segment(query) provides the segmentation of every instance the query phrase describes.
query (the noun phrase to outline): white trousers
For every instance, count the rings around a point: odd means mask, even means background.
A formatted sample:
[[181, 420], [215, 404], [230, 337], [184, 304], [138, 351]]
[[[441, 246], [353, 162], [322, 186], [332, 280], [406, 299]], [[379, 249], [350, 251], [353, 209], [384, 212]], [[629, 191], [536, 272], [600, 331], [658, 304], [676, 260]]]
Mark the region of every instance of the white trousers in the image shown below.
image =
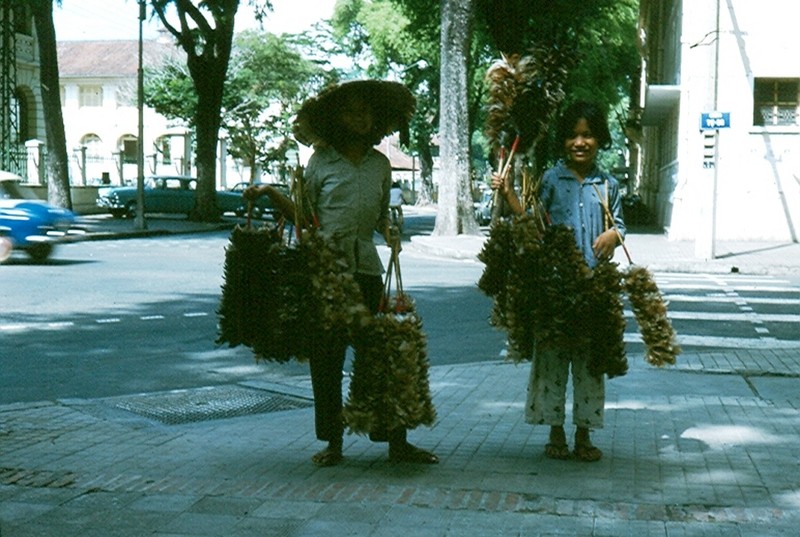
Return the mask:
[[573, 396], [572, 416], [574, 425], [591, 429], [603, 428], [605, 396], [604, 375], [599, 377], [591, 375], [588, 370], [588, 357], [571, 355], [563, 352], [549, 350], [534, 352], [528, 388], [525, 418], [528, 424], [564, 425], [567, 386], [570, 370], [572, 370]]

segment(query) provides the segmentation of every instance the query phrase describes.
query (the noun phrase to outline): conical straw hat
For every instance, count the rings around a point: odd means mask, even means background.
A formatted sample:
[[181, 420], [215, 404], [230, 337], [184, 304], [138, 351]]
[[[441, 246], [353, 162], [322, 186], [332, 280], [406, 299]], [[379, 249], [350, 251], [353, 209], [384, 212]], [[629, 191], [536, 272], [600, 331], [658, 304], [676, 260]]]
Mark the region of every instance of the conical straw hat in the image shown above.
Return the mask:
[[339, 127], [339, 115], [348, 99], [353, 95], [361, 98], [372, 107], [375, 141], [376, 145], [382, 138], [399, 130], [401, 143], [408, 144], [408, 124], [415, 107], [415, 98], [402, 83], [378, 80], [357, 80], [345, 82], [326, 88], [316, 96], [309, 99], [303, 103], [298, 113], [293, 126], [295, 138], [301, 143], [308, 146], [323, 144], [330, 145], [341, 131]]

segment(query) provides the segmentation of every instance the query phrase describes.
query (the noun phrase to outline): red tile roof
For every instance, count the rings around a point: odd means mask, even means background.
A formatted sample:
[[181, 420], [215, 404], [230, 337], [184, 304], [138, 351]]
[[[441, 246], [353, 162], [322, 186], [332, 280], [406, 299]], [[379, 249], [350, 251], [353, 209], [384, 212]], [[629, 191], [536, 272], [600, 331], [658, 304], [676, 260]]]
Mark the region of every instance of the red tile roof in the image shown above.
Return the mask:
[[[103, 41], [62, 41], [57, 43], [59, 74], [61, 78], [88, 77], [136, 77], [138, 68], [138, 40], [105, 40]], [[152, 40], [143, 41], [143, 62], [145, 66], [154, 65], [163, 59], [180, 53], [179, 49], [171, 44]]]

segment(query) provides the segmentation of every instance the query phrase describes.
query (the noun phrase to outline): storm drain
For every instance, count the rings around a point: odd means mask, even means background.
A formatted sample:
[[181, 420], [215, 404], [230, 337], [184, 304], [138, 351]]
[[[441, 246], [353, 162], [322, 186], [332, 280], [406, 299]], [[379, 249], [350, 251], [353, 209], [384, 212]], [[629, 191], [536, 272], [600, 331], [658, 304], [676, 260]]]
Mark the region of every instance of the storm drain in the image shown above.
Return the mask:
[[314, 404], [311, 400], [271, 391], [252, 389], [234, 385], [227, 385], [195, 389], [145, 394], [115, 398], [107, 401], [115, 407], [169, 425], [173, 425], [219, 419], [224, 419], [249, 415], [307, 408]]

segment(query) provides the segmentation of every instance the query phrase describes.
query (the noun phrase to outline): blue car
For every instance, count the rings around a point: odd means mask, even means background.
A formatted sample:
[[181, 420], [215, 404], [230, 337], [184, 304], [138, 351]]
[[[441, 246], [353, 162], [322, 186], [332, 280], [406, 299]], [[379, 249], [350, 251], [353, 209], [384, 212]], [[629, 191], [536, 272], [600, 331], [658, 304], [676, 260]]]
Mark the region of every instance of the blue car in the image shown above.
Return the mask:
[[6, 172], [0, 172], [0, 262], [6, 260], [14, 250], [25, 251], [34, 261], [42, 262], [50, 256], [56, 244], [66, 239], [73, 232], [79, 231], [73, 228], [76, 218], [75, 214], [68, 210], [50, 205], [36, 197], [34, 193], [21, 184], [22, 180], [19, 176]]

